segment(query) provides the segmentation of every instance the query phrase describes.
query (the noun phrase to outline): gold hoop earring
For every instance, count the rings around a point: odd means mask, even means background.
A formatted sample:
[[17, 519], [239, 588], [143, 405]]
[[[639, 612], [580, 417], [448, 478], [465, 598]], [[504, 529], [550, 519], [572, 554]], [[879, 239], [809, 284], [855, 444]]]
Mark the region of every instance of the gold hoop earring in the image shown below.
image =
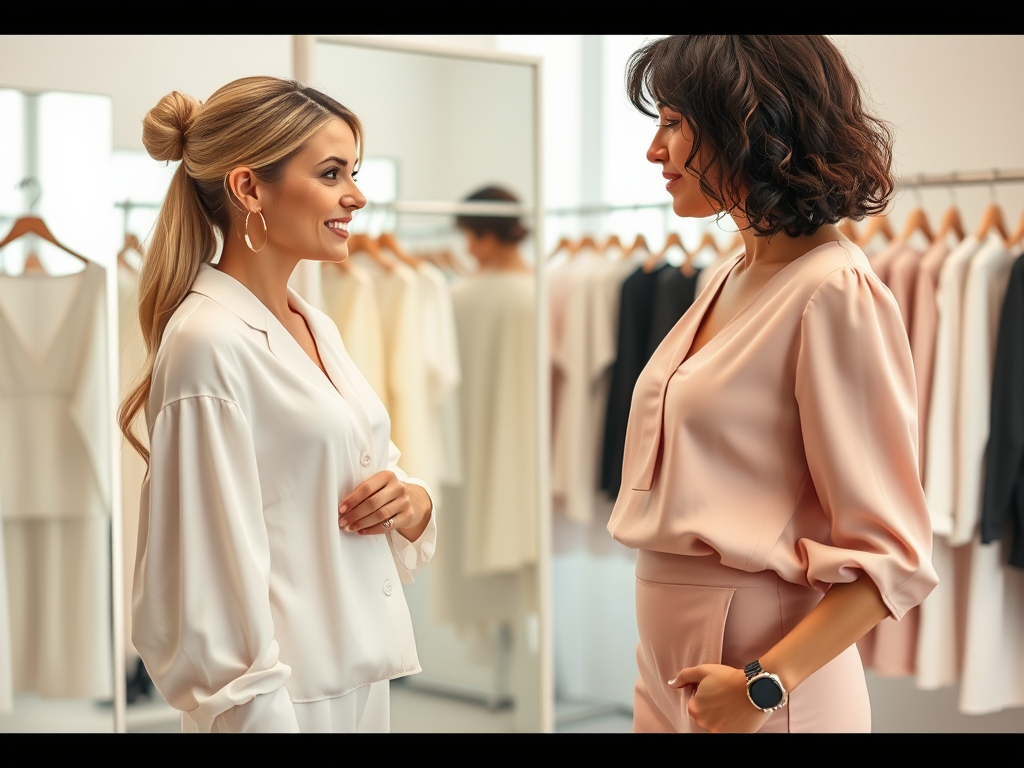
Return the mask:
[[257, 253], [261, 251], [265, 246], [267, 242], [267, 225], [261, 211], [257, 210], [256, 213], [260, 216], [263, 226], [265, 239], [263, 244], [260, 249], [255, 249], [252, 244], [248, 231], [248, 221], [252, 211], [249, 211], [246, 216], [244, 224], [245, 242], [248, 247], [252, 252]]

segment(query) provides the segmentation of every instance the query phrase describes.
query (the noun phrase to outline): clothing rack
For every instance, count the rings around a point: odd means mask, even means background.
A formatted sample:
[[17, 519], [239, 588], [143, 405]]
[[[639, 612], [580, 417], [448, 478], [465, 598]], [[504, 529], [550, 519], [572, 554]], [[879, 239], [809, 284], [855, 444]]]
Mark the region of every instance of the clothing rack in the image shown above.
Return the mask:
[[999, 183], [1019, 183], [1024, 182], [1024, 170], [1002, 170], [995, 168], [987, 171], [953, 172], [942, 174], [914, 174], [903, 177], [896, 182], [897, 187], [910, 188], [929, 186], [988, 185]]

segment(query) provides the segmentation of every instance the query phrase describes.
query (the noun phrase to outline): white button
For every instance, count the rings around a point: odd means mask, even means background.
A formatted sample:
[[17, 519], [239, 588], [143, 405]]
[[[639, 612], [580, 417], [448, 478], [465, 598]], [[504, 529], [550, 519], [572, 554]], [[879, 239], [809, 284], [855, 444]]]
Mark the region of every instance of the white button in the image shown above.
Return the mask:
[[386, 596], [391, 596], [393, 592], [393, 586], [390, 580], [386, 579], [383, 584], [383, 591]]
[[371, 458], [369, 454], [364, 452], [360, 459], [361, 464], [365, 467], [369, 466], [370, 462], [371, 462]]

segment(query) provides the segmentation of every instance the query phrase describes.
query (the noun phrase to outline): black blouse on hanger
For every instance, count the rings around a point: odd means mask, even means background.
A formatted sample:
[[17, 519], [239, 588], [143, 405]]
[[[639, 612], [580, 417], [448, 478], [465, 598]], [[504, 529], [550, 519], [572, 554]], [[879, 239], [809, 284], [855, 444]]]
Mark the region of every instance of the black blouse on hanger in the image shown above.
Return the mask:
[[650, 273], [639, 268], [625, 280], [621, 289], [616, 358], [613, 367], [607, 408], [603, 442], [600, 487], [612, 500], [617, 497], [620, 485], [626, 431], [634, 385], [651, 354], [648, 349], [656, 286], [660, 275], [667, 271], [679, 272], [676, 268], [664, 264]]
[[990, 431], [985, 470], [981, 527], [981, 541], [987, 544], [1001, 538], [1008, 525], [1012, 538], [1007, 547], [1010, 551], [1009, 564], [1024, 569], [1024, 254], [1013, 265], [1001, 315], [993, 374]]

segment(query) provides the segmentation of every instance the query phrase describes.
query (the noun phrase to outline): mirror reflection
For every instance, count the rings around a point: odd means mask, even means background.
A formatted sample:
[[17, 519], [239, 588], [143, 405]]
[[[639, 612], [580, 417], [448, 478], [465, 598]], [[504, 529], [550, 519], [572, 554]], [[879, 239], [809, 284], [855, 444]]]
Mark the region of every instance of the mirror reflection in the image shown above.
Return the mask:
[[[532, 731], [541, 729], [537, 565], [538, 559], [535, 257], [529, 210], [535, 185], [533, 66], [319, 41], [314, 48], [313, 83], [351, 107], [365, 126], [367, 159], [359, 180], [370, 202], [352, 221], [351, 257], [340, 265], [324, 264], [308, 290], [337, 324], [347, 348], [389, 409], [394, 440], [403, 452], [403, 466], [438, 491], [439, 547], [431, 562], [405, 590], [412, 617], [422, 672], [392, 683], [392, 731]], [[357, 70], [374, 76], [353, 79]]]

